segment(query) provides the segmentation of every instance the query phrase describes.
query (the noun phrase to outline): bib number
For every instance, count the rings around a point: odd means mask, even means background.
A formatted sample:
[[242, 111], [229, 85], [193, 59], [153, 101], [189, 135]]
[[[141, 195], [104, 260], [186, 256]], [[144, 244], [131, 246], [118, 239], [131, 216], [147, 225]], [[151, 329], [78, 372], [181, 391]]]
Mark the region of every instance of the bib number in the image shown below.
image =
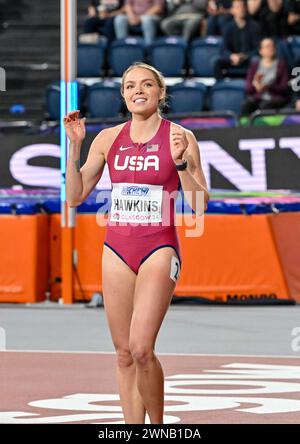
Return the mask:
[[179, 277], [180, 271], [180, 263], [177, 257], [176, 256], [172, 256], [171, 263], [170, 278], [176, 283]]
[[113, 183], [111, 199], [112, 200], [110, 221], [114, 222], [131, 223], [157, 223], [162, 221], [162, 199], [163, 187], [156, 185], [139, 184], [133, 183]]

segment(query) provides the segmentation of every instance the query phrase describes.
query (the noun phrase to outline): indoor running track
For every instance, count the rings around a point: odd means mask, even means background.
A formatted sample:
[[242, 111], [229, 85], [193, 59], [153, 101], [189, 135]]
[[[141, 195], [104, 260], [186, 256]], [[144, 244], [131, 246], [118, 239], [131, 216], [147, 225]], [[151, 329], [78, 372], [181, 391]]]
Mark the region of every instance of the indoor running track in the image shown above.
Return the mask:
[[[278, 357], [235, 355], [209, 355], [159, 354], [165, 375], [165, 423], [199, 424], [220, 423], [300, 423], [300, 357]], [[0, 356], [0, 423], [86, 423], [119, 424], [124, 423], [117, 391], [115, 368], [115, 354], [95, 352], [61, 352], [1, 351]]]

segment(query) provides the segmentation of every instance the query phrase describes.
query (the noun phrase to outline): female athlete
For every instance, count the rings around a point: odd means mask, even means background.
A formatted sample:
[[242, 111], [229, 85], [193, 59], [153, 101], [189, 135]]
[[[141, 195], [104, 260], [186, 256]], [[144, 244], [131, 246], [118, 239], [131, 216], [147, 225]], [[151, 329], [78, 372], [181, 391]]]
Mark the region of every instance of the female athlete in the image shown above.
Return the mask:
[[63, 120], [70, 143], [66, 180], [67, 202], [72, 207], [80, 205], [100, 180], [104, 167], [107, 162], [112, 184], [112, 203], [102, 255], [102, 275], [104, 306], [112, 339], [116, 352], [117, 381], [125, 423], [145, 423], [146, 411], [152, 424], [162, 424], [164, 407], [164, 377], [161, 364], [155, 353], [155, 344], [158, 333], [170, 303], [179, 275], [181, 261], [180, 250], [174, 220], [174, 199], [180, 185], [192, 209], [198, 208], [197, 201], [202, 197], [205, 210], [209, 197], [206, 181], [202, 170], [198, 144], [192, 132], [161, 117], [160, 108], [166, 98], [166, 88], [163, 76], [152, 66], [142, 63], [135, 63], [125, 71], [122, 78], [121, 93], [132, 118], [125, 123], [101, 131], [92, 142], [85, 164], [80, 168], [80, 153], [85, 134], [85, 119], [79, 119], [79, 110], [68, 113]]

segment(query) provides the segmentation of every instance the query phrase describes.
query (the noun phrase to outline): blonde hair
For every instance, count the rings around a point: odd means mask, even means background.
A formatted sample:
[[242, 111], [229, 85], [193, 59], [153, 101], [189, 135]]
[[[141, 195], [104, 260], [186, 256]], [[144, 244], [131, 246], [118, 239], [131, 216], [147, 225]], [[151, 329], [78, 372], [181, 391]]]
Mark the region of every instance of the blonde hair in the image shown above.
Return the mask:
[[163, 98], [159, 100], [159, 109], [161, 110], [166, 104], [166, 87], [165, 80], [162, 74], [162, 73], [152, 66], [147, 64], [143, 62], [135, 62], [127, 68], [124, 72], [122, 76], [121, 85], [121, 95], [124, 96], [124, 87], [125, 79], [128, 73], [132, 70], [136, 68], [142, 68], [151, 71], [160, 89], [164, 90], [164, 96]]

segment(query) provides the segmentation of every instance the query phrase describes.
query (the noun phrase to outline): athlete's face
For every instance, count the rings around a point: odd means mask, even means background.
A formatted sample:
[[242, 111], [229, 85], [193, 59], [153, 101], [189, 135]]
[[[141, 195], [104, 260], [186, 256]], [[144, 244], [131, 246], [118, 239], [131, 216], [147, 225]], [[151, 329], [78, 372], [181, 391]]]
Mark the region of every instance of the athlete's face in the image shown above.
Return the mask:
[[160, 88], [153, 74], [150, 70], [143, 68], [135, 68], [129, 71], [124, 80], [124, 88], [123, 93], [127, 108], [128, 108], [129, 112], [136, 114], [151, 114], [157, 110], [159, 102], [164, 96], [164, 90]]

